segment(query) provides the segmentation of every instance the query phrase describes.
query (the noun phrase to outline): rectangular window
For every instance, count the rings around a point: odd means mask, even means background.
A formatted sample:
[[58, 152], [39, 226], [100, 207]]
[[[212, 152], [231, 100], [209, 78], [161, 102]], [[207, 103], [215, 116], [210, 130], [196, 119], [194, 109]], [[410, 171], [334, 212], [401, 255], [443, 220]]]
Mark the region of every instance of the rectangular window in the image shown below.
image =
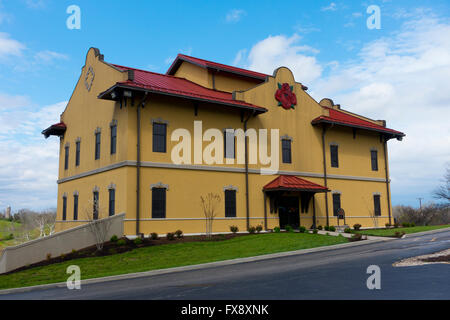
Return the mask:
[[378, 163], [377, 150], [371, 150], [371, 161], [372, 171], [378, 171]]
[[115, 154], [116, 153], [117, 135], [117, 124], [116, 126], [115, 124], [111, 126], [111, 137], [110, 145], [111, 143], [110, 152], [111, 154]]
[[74, 195], [74, 204], [73, 219], [74, 221], [78, 220], [78, 195]]
[[64, 222], [67, 218], [67, 197], [64, 196], [63, 199], [63, 206], [62, 219]]
[[80, 143], [82, 142], [78, 141], [76, 143], [76, 152], [75, 163], [76, 161], [75, 165], [78, 166], [80, 165]]
[[283, 139], [282, 142], [282, 162], [285, 163], [291, 163], [291, 140], [289, 139]]
[[166, 189], [164, 188], [153, 188], [152, 191], [152, 218], [166, 218]]
[[109, 189], [109, 216], [113, 216], [115, 213], [115, 189]]
[[101, 139], [101, 133], [99, 132], [98, 131], [95, 135], [95, 160], [96, 160], [100, 159], [100, 155]]
[[381, 216], [381, 212], [380, 199], [380, 195], [375, 195], [373, 196], [374, 200], [374, 212], [375, 216]]
[[235, 158], [235, 139], [234, 130], [229, 132], [226, 130], [224, 132], [224, 157], [227, 158]]
[[236, 191], [234, 190], [225, 190], [225, 217], [236, 217]]
[[333, 199], [333, 214], [334, 216], [338, 216], [338, 211], [341, 207], [341, 195], [337, 193], [335, 193], [332, 195]]
[[331, 162], [331, 167], [339, 168], [338, 155], [338, 146], [336, 145], [332, 145], [330, 146]]
[[99, 218], [99, 192], [95, 191], [94, 193], [93, 191], [93, 219], [96, 220]]
[[166, 151], [166, 139], [167, 129], [166, 124], [158, 123], [153, 123], [153, 152], [160, 152], [165, 153]]
[[69, 153], [69, 146], [65, 146], [65, 154], [64, 169], [66, 170], [68, 169]]

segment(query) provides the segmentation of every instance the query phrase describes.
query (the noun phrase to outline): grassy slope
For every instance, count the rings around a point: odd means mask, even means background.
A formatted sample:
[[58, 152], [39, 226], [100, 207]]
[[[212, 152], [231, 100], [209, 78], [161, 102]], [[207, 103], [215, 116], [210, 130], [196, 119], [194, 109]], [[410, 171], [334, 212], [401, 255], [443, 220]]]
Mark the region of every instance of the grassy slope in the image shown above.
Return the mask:
[[229, 240], [206, 242], [192, 242], [172, 244], [141, 248], [121, 254], [102, 257], [97, 257], [78, 259], [42, 267], [38, 267], [7, 275], [0, 275], [0, 289], [35, 285], [48, 283], [63, 282], [67, 280], [66, 268], [70, 265], [80, 265], [82, 279], [92, 278], [159, 269], [181, 266], [260, 255], [336, 244], [348, 242], [346, 238], [314, 234], [286, 233], [271, 233], [250, 236], [238, 237]]
[[4, 220], [0, 220], [0, 250], [1, 252], [2, 247], [6, 247], [7, 246], [12, 245], [16, 242], [13, 240], [1, 241], [1, 239], [2, 239], [8, 236], [11, 232], [2, 232], [2, 230], [5, 230], [12, 226], [13, 223], [16, 228], [20, 226], [21, 225], [15, 222], [12, 222]]
[[441, 225], [437, 226], [420, 226], [404, 228], [381, 229], [371, 230], [366, 230], [354, 231], [352, 230], [353, 233], [359, 233], [367, 235], [380, 236], [394, 236], [396, 231], [397, 232], [404, 232], [407, 234], [433, 230], [438, 229], [446, 228], [450, 227], [450, 225]]

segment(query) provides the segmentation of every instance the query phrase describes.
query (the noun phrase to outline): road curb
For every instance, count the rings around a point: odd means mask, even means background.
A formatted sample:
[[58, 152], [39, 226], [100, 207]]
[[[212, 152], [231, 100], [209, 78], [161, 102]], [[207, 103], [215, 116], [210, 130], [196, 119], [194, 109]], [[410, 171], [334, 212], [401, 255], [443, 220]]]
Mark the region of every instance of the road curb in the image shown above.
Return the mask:
[[416, 236], [426, 235], [428, 234], [432, 234], [449, 231], [450, 229], [450, 228], [441, 228], [443, 229], [438, 229], [427, 231], [420, 232], [416, 233], [405, 234], [403, 238], [408, 238]]
[[[219, 261], [193, 265], [178, 267], [133, 273], [96, 278], [81, 280], [81, 285], [100, 283], [105, 282], [139, 278], [187, 271], [198, 270], [222, 266], [234, 265], [244, 263], [268, 260], [278, 258], [305, 254], [326, 251], [330, 251], [349, 247], [373, 244], [374, 243], [386, 241], [386, 239], [374, 239], [370, 240], [366, 240], [313, 248], [262, 255], [258, 256], [241, 258]], [[28, 292], [38, 290], [56, 288], [66, 287], [66, 282], [55, 283], [25, 287], [0, 290], [0, 296], [7, 294]]]

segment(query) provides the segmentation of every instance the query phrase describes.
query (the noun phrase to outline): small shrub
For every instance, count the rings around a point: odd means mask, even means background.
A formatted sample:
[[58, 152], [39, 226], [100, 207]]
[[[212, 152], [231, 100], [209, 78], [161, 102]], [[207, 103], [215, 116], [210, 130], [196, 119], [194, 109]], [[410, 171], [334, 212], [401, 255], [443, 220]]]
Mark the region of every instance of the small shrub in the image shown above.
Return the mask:
[[359, 231], [361, 229], [362, 225], [360, 224], [354, 224], [353, 226], [354, 230]]
[[323, 228], [320, 224], [317, 228], [319, 230], [323, 230]]
[[355, 234], [350, 238], [349, 239], [350, 242], [360, 241], [363, 240], [362, 235], [362, 234], [357, 233]]
[[4, 240], [13, 240], [14, 239], [14, 235], [12, 233], [8, 235]]
[[326, 231], [330, 231], [329, 227], [330, 228], [328, 225], [324, 227], [325, 232]]
[[410, 227], [410, 224], [405, 222], [406, 223], [402, 223], [402, 227], [406, 227], [404, 228], [409, 227]]
[[110, 255], [117, 254], [117, 250], [114, 248], [110, 248], [108, 251], [108, 252]]
[[135, 245], [141, 245], [143, 242], [142, 238], [138, 237], [133, 240], [133, 241]]
[[114, 235], [110, 238], [110, 242], [114, 243], [118, 241], [118, 237], [115, 235]]
[[386, 228], [390, 228], [391, 226], [391, 224], [389, 223], [387, 223], [385, 224]]
[[126, 245], [126, 240], [124, 239], [119, 239], [116, 243], [117, 246], [122, 246]]
[[60, 256], [61, 260], [65, 260], [66, 256], [66, 254], [61, 254]]
[[313, 229], [313, 234], [318, 234], [318, 229]]
[[238, 232], [239, 230], [239, 228], [237, 226], [233, 225], [234, 226], [230, 226], [230, 231], [234, 234]]
[[179, 230], [175, 231], [175, 234], [177, 238], [182, 238], [183, 237], [183, 233], [182, 230]]
[[51, 253], [47, 253], [46, 258], [48, 260], [50, 260], [52, 256]]
[[329, 231], [334, 232], [336, 231], [336, 228], [334, 226], [330, 226], [329, 229]]
[[293, 232], [294, 230], [292, 226], [288, 225], [286, 225], [285, 228], [286, 231], [289, 232]]
[[275, 233], [280, 233], [280, 231], [281, 231], [279, 227], [276, 227], [273, 229]]
[[252, 226], [251, 225], [248, 229], [248, 231], [250, 234], [254, 234], [256, 231], [256, 227]]
[[410, 226], [411, 227], [415, 227], [416, 226], [415, 223], [411, 223]]
[[397, 223], [394, 223], [394, 228], [398, 228], [399, 227], [399, 223], [395, 222]]
[[150, 234], [150, 239], [153, 240], [158, 240], [159, 238], [158, 234], [154, 232]]
[[73, 254], [71, 255], [77, 255], [77, 251], [78, 250], [72, 249], [71, 253]]
[[301, 233], [305, 233], [306, 232], [306, 228], [304, 226], [300, 226], [299, 228], [299, 232]]
[[170, 233], [170, 232], [166, 234], [167, 241], [168, 240], [170, 240], [171, 241], [175, 239], [175, 235], [174, 233]]
[[397, 231], [396, 233], [395, 231], [395, 237], [397, 238], [401, 238], [404, 234], [405, 236], [405, 232], [401, 232]]
[[351, 228], [347, 227], [348, 228], [345, 228], [344, 232], [347, 233], [352, 233], [352, 232]]
[[259, 233], [263, 230], [263, 226], [261, 225], [257, 225], [256, 227], [256, 231]]

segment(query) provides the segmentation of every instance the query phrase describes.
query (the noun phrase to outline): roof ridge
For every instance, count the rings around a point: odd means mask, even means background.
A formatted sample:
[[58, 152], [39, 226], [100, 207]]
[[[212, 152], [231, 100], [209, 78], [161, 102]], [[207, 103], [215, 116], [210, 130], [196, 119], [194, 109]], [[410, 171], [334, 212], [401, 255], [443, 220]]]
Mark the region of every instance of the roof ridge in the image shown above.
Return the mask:
[[[213, 92], [223, 93], [231, 96], [232, 98], [231, 100], [244, 102], [246, 101], [235, 99], [233, 98], [233, 94], [222, 90], [212, 89], [201, 85], [188, 79], [182, 77], [178, 77], [173, 75], [164, 74], [146, 70], [130, 67], [125, 66], [116, 64], [111, 64], [114, 66], [121, 68], [133, 70], [147, 73], [154, 74], [160, 76], [166, 77], [183, 80], [205, 89], [215, 91]], [[145, 84], [134, 79], [135, 80], [128, 80], [130, 81], [144, 85], [146, 85]]]

